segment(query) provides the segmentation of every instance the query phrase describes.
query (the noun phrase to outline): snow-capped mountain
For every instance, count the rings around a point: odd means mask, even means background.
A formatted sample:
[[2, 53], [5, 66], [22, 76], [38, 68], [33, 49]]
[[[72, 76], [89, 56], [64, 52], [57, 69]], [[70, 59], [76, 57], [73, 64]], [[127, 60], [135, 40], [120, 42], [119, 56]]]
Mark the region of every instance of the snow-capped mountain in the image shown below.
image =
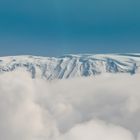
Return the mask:
[[67, 55], [60, 57], [48, 57], [28, 56], [16, 56], [0, 57], [0, 74], [7, 72], [15, 71], [19, 69], [23, 69], [29, 72], [30, 73], [32, 78], [36, 78], [36, 77], [45, 79], [49, 80], [58, 79], [65, 79], [74, 77], [91, 76], [98, 75], [104, 73], [127, 73], [132, 74], [139, 73], [140, 71], [140, 54], [86, 54], [82, 55]]

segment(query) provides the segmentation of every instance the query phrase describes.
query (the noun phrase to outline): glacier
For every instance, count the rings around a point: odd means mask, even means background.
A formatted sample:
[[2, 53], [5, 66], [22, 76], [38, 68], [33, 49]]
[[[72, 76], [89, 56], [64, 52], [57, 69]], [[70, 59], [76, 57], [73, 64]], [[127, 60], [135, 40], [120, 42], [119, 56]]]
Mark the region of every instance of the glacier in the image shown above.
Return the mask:
[[21, 69], [26, 71], [30, 74], [33, 79], [36, 78], [41, 78], [46, 80], [65, 79], [76, 77], [81, 77], [94, 76], [106, 73], [114, 73], [112, 74], [119, 73], [127, 73], [132, 75], [140, 72], [140, 54], [136, 53], [133, 53], [129, 54], [76, 54], [78, 55], [70, 54], [59, 57], [50, 57], [34, 56], [30, 55], [12, 56], [0, 57], [0, 74], [2, 74], [8, 72], [17, 71], [15, 70]]

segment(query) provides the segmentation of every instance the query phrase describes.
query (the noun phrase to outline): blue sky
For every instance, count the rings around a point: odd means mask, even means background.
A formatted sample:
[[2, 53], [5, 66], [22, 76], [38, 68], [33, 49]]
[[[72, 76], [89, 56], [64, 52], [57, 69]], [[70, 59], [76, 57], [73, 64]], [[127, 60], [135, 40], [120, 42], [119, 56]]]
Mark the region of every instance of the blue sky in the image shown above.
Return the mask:
[[140, 0], [11, 0], [1, 0], [0, 3], [0, 55], [15, 55], [26, 54], [50, 56], [57, 56], [70, 53], [115, 53], [140, 52]]

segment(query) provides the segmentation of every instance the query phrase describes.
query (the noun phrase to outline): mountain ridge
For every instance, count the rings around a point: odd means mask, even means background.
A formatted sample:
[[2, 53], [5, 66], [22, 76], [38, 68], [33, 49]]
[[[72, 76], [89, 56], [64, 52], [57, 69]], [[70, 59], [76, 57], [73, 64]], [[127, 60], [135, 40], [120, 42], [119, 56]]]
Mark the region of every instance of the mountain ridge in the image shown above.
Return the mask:
[[0, 57], [0, 74], [7, 72], [10, 72], [15, 71], [20, 68], [25, 70], [28, 71], [33, 79], [37, 77], [40, 78], [47, 80], [62, 79], [66, 79], [76, 77], [83, 77], [99, 75], [103, 73], [125, 73], [132, 74], [139, 73], [140, 71], [140, 53], [128, 53], [122, 54], [124, 53], [116, 54], [118, 53], [114, 54], [69, 54], [58, 57], [48, 57], [38, 56], [28, 55], [10, 56]]

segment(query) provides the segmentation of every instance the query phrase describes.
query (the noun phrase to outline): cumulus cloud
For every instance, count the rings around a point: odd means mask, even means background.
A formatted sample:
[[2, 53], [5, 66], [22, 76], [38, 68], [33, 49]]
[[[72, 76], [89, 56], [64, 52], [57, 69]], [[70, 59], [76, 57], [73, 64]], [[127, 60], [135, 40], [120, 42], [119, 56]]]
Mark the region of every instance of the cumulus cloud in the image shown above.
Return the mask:
[[140, 89], [139, 82], [140, 84], [140, 79], [138, 74], [133, 76], [122, 74], [110, 75], [103, 75], [95, 77], [81, 78], [75, 78], [67, 80], [61, 80], [48, 82], [40, 79], [31, 79], [27, 73], [19, 71], [0, 75], [0, 139], [9, 140], [71, 140], [133, 140], [140, 140], [140, 120], [139, 122], [140, 114], [140, 95], [139, 93]]
[[71, 140], [87, 140], [85, 139], [90, 140], [113, 140], [111, 139], [116, 140], [134, 140], [134, 138], [132, 134], [133, 133], [131, 133], [127, 130], [121, 127], [112, 125], [113, 124], [105, 124], [105, 122], [97, 121], [99, 120], [95, 120], [84, 124], [85, 123], [79, 124], [81, 125], [76, 125], [75, 127], [70, 130], [68, 134], [64, 135], [64, 139]]

